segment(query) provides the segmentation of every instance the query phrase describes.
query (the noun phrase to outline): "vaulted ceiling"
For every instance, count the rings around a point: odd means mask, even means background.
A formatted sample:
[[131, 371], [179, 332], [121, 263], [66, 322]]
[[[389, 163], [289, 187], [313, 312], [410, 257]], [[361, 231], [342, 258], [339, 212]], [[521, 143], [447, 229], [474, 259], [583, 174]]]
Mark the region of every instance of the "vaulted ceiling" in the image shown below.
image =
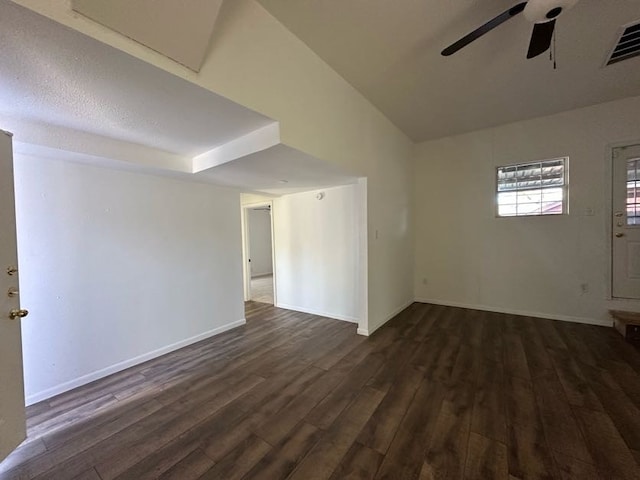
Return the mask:
[[186, 9], [184, 3], [173, 0], [71, 0], [73, 10], [146, 46], [194, 70], [199, 71], [208, 49], [222, 0], [190, 0]]
[[521, 14], [450, 57], [440, 56], [442, 49], [477, 27], [516, 4], [518, 0], [322, 0], [257, 0], [273, 15], [373, 103], [392, 121], [416, 142], [549, 114], [630, 96], [640, 95], [640, 56], [608, 67], [603, 66], [624, 25], [640, 20], [640, 0], [580, 0], [577, 5], [559, 18], [556, 30], [557, 70], [545, 55], [527, 61], [526, 54], [532, 26]]
[[[0, 1], [0, 128], [14, 132], [14, 150], [17, 156], [28, 155], [138, 171], [148, 169], [160, 174], [266, 193], [279, 194], [353, 182], [356, 178], [334, 166], [280, 143], [278, 122], [227, 99], [6, 0]], [[203, 15], [209, 7], [200, 2]], [[168, 3], [164, 0], [155, 4], [158, 8]]]
[[[526, 53], [532, 26], [521, 14], [450, 57], [441, 57], [441, 50], [465, 34], [514, 5], [512, 0], [255, 0], [365, 96], [414, 141], [423, 141], [640, 94], [640, 56], [607, 67], [603, 66], [624, 26], [640, 20], [640, 0], [583, 0], [559, 18], [556, 33], [556, 70], [546, 55], [527, 61]], [[64, 148], [73, 148], [73, 158], [109, 156], [126, 162], [133, 157], [162, 160], [160, 167], [213, 182], [271, 192], [354, 181], [354, 176], [279, 143], [279, 129], [265, 143], [262, 131], [277, 122], [70, 29], [5, 0], [0, 0], [0, 122], [16, 133], [15, 141], [30, 144], [23, 151], [34, 154], [33, 145], [56, 159]], [[197, 71], [211, 47], [221, 0], [196, 0], [184, 4], [173, 0], [112, 0], [65, 0], [75, 11]], [[257, 149], [239, 148], [237, 143], [257, 139]], [[243, 152], [230, 162], [229, 152]], [[204, 167], [194, 168], [196, 158]]]
[[[156, 148], [179, 155], [193, 156], [273, 122], [269, 118], [251, 111], [224, 98], [74, 31], [14, 4], [0, 2], [0, 41], [3, 47], [0, 51], [0, 116], [38, 122]], [[21, 134], [15, 139], [21, 142]]]

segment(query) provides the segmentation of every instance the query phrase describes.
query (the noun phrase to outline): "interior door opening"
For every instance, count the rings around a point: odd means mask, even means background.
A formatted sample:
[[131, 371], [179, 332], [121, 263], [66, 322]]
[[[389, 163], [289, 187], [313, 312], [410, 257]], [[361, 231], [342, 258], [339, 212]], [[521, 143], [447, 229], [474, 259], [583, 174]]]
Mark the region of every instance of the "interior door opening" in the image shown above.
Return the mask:
[[275, 305], [275, 274], [273, 248], [273, 236], [272, 203], [268, 203], [248, 206], [244, 207], [245, 253], [245, 287], [246, 291], [245, 300]]

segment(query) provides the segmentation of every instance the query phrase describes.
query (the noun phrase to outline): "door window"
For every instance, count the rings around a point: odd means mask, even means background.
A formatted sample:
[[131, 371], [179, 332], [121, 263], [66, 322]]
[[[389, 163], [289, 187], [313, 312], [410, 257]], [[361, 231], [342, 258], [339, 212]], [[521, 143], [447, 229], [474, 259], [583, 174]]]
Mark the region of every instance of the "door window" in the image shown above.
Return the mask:
[[627, 180], [626, 184], [627, 188], [626, 207], [626, 211], [627, 225], [640, 225], [640, 159], [627, 160]]

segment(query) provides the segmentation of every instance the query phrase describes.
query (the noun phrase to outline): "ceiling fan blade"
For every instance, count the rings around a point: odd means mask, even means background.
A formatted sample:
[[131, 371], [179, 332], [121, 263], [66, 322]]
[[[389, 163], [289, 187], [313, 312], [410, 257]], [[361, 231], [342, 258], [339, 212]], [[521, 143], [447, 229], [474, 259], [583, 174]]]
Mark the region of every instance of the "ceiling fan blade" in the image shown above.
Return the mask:
[[550, 48], [553, 36], [555, 25], [555, 20], [543, 23], [536, 23], [534, 26], [531, 38], [527, 55], [527, 59], [533, 58], [545, 52]]
[[452, 55], [461, 49], [515, 16], [523, 12], [525, 7], [528, 2], [521, 2], [491, 20], [465, 36], [448, 47], [444, 49], [441, 53], [444, 56]]

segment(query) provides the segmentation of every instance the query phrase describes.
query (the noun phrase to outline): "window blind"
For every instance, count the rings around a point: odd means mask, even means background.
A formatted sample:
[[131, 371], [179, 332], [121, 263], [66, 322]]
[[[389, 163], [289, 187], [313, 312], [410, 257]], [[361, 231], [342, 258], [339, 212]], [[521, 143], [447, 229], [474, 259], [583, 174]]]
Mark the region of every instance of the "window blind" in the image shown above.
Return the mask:
[[555, 159], [502, 166], [497, 168], [497, 186], [498, 216], [545, 215], [565, 213], [567, 176], [567, 158]]

